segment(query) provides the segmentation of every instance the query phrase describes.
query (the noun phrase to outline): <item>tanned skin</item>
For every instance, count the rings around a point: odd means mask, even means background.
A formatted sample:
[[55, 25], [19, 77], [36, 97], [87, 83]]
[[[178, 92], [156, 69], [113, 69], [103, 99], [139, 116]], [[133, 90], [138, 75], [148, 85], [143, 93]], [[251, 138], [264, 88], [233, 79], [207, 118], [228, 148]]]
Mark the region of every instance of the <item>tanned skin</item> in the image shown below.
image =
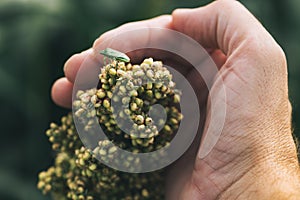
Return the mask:
[[[173, 29], [189, 36], [205, 47], [219, 68], [219, 74], [225, 86], [226, 100], [226, 114], [225, 123], [220, 137], [208, 155], [205, 150], [211, 148], [208, 141], [214, 137], [214, 133], [209, 131], [208, 126], [211, 119], [207, 117], [203, 123], [202, 137], [194, 140], [197, 148], [193, 148], [167, 171], [170, 175], [167, 181], [167, 199], [194, 200], [203, 199], [207, 200], [212, 199], [300, 199], [300, 175], [296, 147], [292, 137], [291, 124], [291, 107], [288, 94], [287, 65], [285, 54], [273, 38], [252, 14], [238, 1], [230, 0], [218, 0], [206, 6], [193, 9], [177, 9], [170, 15], [166, 15], [143, 21], [130, 23], [105, 33], [98, 38], [91, 49], [72, 56], [66, 63], [64, 68], [65, 76], [54, 83], [52, 90], [53, 100], [59, 105], [70, 108], [72, 89], [77, 72], [83, 61], [87, 60], [92, 65], [98, 66], [96, 58], [97, 51], [105, 39], [123, 31], [144, 27], [148, 28], [155, 27]], [[209, 95], [221, 100], [220, 83], [217, 78]], [[139, 35], [128, 39], [126, 44], [147, 40], [146, 35]], [[197, 84], [198, 79], [190, 73], [190, 80]], [[203, 106], [207, 106], [207, 114], [211, 112], [209, 104], [203, 103]], [[198, 97], [209, 101], [208, 94]], [[201, 87], [197, 92], [201, 94]]]

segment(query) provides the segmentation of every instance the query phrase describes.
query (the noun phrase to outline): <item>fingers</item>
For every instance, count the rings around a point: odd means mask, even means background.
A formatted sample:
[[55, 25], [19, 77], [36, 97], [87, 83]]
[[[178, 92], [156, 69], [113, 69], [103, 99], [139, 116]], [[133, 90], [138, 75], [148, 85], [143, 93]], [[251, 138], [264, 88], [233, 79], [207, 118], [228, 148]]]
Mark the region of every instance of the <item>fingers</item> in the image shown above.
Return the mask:
[[268, 41], [272, 39], [267, 32], [255, 18], [242, 4], [237, 1], [231, 0], [220, 0], [212, 3], [207, 6], [194, 9], [179, 9], [174, 11], [172, 15], [173, 17], [173, 28], [190, 36], [195, 39], [206, 48], [213, 48], [220, 49], [227, 55], [229, 55], [242, 44], [245, 40], [253, 38], [259, 40], [264, 37]]
[[77, 73], [80, 67], [83, 63], [86, 58], [88, 58], [88, 60], [93, 60], [92, 54], [93, 56], [93, 50], [91, 49], [89, 49], [87, 50], [77, 54], [75, 54], [69, 58], [66, 62], [64, 66], [64, 71], [65, 75], [70, 82], [74, 83], [76, 76]]
[[[72, 56], [65, 64], [64, 71], [66, 78], [63, 78], [56, 81], [52, 89], [52, 99], [59, 105], [65, 107], [71, 107], [71, 100], [73, 85], [76, 81], [76, 89], [80, 89], [96, 87], [98, 83], [98, 75], [100, 71], [100, 66], [102, 66], [103, 58], [99, 53], [102, 50], [108, 47], [125, 52], [131, 51], [133, 49], [139, 49], [133, 45], [146, 46], [149, 41], [154, 39], [151, 36], [151, 28], [170, 28], [171, 16], [166, 15], [143, 21], [130, 23], [126, 24], [108, 32], [99, 37], [94, 43], [92, 48]], [[141, 57], [147, 53], [144, 51], [135, 51], [135, 58]], [[129, 34], [124, 34], [124, 32], [129, 32]], [[158, 38], [161, 36], [157, 35], [155, 36]]]
[[60, 78], [54, 83], [52, 88], [51, 95], [54, 102], [60, 106], [67, 108], [70, 108], [71, 106], [72, 96], [72, 92], [73, 84], [65, 78]]
[[[102, 50], [108, 47], [124, 52], [133, 51], [131, 50], [139, 48], [134, 46], [137, 45], [141, 46], [146, 45], [150, 37], [150, 28], [169, 28], [171, 20], [171, 16], [162, 16], [148, 20], [137, 22], [129, 23], [107, 32], [99, 37], [94, 43], [92, 48], [79, 54], [76, 54], [69, 59], [66, 63], [64, 68], [65, 74], [69, 81], [74, 82], [78, 71], [81, 66], [88, 67], [91, 69], [85, 71], [94, 71], [96, 67], [98, 67], [101, 65], [103, 58], [99, 53]], [[124, 34], [125, 32], [129, 32], [129, 34]], [[138, 31], [132, 31], [136, 29]], [[134, 57], [139, 57], [138, 55]]]
[[102, 35], [94, 42], [93, 47], [94, 51], [98, 51], [108, 47], [125, 52], [129, 52], [125, 49], [132, 49], [136, 46], [138, 48], [147, 45], [152, 38], [153, 37], [160, 38], [156, 35], [151, 35], [151, 29], [157, 28], [160, 29], [166, 28], [170, 28], [171, 24], [171, 16], [167, 15], [162, 16], [156, 17], [151, 19], [137, 22], [132, 22], [121, 26], [117, 28], [107, 32]]

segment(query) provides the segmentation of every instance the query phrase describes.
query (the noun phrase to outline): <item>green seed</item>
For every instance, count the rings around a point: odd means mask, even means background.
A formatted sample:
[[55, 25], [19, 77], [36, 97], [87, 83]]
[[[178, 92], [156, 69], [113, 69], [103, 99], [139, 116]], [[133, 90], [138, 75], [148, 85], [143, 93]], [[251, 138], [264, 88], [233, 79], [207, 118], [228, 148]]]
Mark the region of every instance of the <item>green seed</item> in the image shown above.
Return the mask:
[[170, 121], [173, 125], [177, 125], [179, 123], [177, 119], [173, 118], [171, 118]]
[[98, 98], [102, 99], [103, 98], [106, 96], [105, 92], [101, 89], [99, 90], [98, 90], [96, 94]]
[[113, 78], [109, 78], [108, 82], [110, 85], [114, 85], [115, 80]]
[[145, 121], [146, 125], [148, 125], [152, 123], [153, 122], [152, 118], [148, 117], [147, 117]]
[[164, 130], [169, 133], [172, 131], [171, 127], [170, 126], [166, 124], [164, 127]]
[[78, 187], [77, 190], [78, 193], [83, 193], [84, 191], [83, 187]]
[[126, 87], [123, 85], [122, 84], [119, 88], [119, 89], [124, 95], [126, 92]]
[[154, 95], [156, 99], [161, 99], [162, 96], [161, 93], [157, 92], [156, 91]]
[[50, 138], [49, 136], [49, 141], [53, 143], [55, 140], [55, 139], [52, 135]]
[[110, 91], [107, 91], [107, 97], [111, 99], [113, 95], [114, 94]]
[[138, 92], [135, 90], [131, 90], [130, 92], [130, 96], [136, 97], [137, 95], [138, 97]]
[[126, 72], [120, 69], [117, 70], [117, 75], [121, 77], [125, 75], [126, 73]]
[[164, 84], [161, 88], [161, 92], [165, 93], [167, 90], [167, 88]]
[[153, 85], [151, 82], [147, 82], [146, 89], [149, 89], [147, 90], [152, 89]]
[[109, 152], [109, 154], [115, 153], [117, 151], [117, 147], [115, 146], [114, 146], [110, 148], [108, 152]]
[[144, 131], [145, 129], [145, 125], [141, 124], [143, 125], [139, 125], [138, 128], [139, 131]]
[[102, 88], [105, 90], [107, 90], [111, 87], [110, 86], [106, 84], [102, 84]]
[[109, 100], [105, 99], [103, 102], [103, 106], [106, 108], [109, 108], [110, 107], [110, 103]]
[[51, 129], [53, 129], [57, 128], [57, 125], [55, 123], [51, 123], [50, 126]]
[[77, 98], [80, 98], [81, 95], [85, 93], [83, 92], [85, 91], [79, 90], [76, 95]]
[[130, 101], [130, 97], [123, 97], [122, 100], [122, 104], [127, 105]]
[[153, 78], [154, 76], [154, 72], [152, 70], [148, 70], [146, 73], [146, 76], [150, 78]]
[[149, 65], [152, 65], [153, 63], [153, 58], [148, 58], [144, 60], [143, 63], [145, 63]]
[[143, 189], [142, 192], [142, 196], [145, 197], [149, 197], [149, 193], [147, 189]]
[[152, 98], [153, 96], [153, 91], [151, 90], [147, 90], [146, 95], [149, 97], [147, 98]]
[[130, 104], [130, 108], [132, 111], [136, 111], [138, 108], [138, 107], [136, 103], [132, 103]]
[[139, 98], [137, 98], [135, 99], [135, 103], [136, 103], [138, 107], [142, 107], [143, 105], [143, 100]]
[[108, 83], [108, 80], [103, 78], [99, 80], [102, 82], [101, 83], [105, 84]]
[[175, 94], [174, 97], [174, 103], [179, 103], [180, 101], [180, 96], [177, 94]]
[[105, 150], [101, 149], [100, 148], [99, 154], [102, 155], [106, 155], [107, 154]]
[[113, 68], [112, 67], [109, 71], [109, 74], [113, 76], [117, 74], [117, 71]]
[[132, 68], [133, 71], [137, 71], [141, 69], [141, 66], [137, 65], [133, 65]]
[[145, 74], [142, 70], [138, 70], [140, 71], [135, 72], [135, 76], [140, 77], [144, 76]]
[[143, 124], [144, 122], [144, 117], [141, 115], [137, 115], [135, 119], [138, 124]]
[[78, 163], [82, 166], [86, 165], [85, 164], [84, 160], [83, 159], [79, 159]]
[[155, 83], [155, 88], [157, 88], [157, 89], [163, 86], [163, 84], [161, 83]]
[[131, 113], [132, 112], [128, 109], [124, 109], [124, 113], [127, 115], [130, 115]]

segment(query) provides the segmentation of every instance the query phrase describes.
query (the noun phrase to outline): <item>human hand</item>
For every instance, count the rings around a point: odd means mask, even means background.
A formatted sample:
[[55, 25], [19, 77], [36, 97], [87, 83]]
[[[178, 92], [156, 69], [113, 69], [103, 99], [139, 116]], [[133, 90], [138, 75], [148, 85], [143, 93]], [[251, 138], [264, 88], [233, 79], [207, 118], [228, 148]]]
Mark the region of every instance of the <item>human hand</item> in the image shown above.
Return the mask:
[[[219, 73], [225, 87], [226, 99], [219, 99], [226, 102], [226, 119], [221, 136], [207, 156], [206, 151], [211, 149], [210, 143], [214, 140], [216, 133], [209, 131], [208, 125], [214, 125], [210, 121], [218, 122], [217, 119], [207, 119], [202, 138], [200, 149], [191, 175], [180, 194], [181, 199], [275, 199], [297, 198], [295, 194], [299, 194], [299, 166], [295, 146], [291, 133], [291, 108], [288, 96], [286, 59], [284, 53], [271, 36], [253, 16], [237, 1], [224, 0], [215, 2], [205, 7], [188, 10], [178, 10], [173, 13], [173, 28], [188, 35], [196, 40], [206, 48], [221, 50], [220, 54], [216, 56], [220, 67]], [[216, 80], [209, 96], [221, 97], [221, 81]], [[208, 105], [208, 113], [211, 111]]]
[[[215, 135], [208, 126], [213, 126], [213, 122], [218, 122], [218, 118], [211, 119], [207, 117], [204, 128], [200, 148], [197, 155], [194, 148], [171, 168], [167, 186], [167, 199], [231, 199], [235, 198], [246, 199], [296, 198], [299, 189], [299, 167], [294, 143], [291, 134], [291, 109], [288, 97], [286, 59], [281, 49], [270, 35], [252, 15], [237, 1], [227, 0], [220, 0], [205, 7], [189, 10], [177, 10], [170, 16], [164, 16], [150, 20], [128, 24], [102, 35], [93, 45], [93, 49], [99, 49], [105, 39], [119, 32], [140, 27], [156, 27], [173, 29], [188, 35], [208, 49], [219, 68], [219, 75], [222, 79], [225, 87], [226, 99], [220, 94], [220, 81], [216, 79], [209, 95], [226, 102], [226, 119], [221, 135], [216, 144], [212, 147], [210, 141], [215, 140]], [[54, 101], [63, 106], [70, 106], [72, 89], [76, 74], [83, 60], [89, 59], [90, 65], [99, 66], [94, 50], [89, 50], [80, 54], [76, 54], [68, 60], [65, 66], [65, 72], [66, 78], [60, 79], [53, 86], [52, 94]], [[141, 39], [146, 36], [131, 37], [128, 43]], [[206, 99], [208, 94], [201, 95], [202, 90], [198, 87], [199, 97]], [[211, 110], [209, 103], [206, 110], [209, 117]], [[196, 77], [189, 77], [195, 83], [199, 82]], [[196, 147], [199, 141], [195, 140]]]

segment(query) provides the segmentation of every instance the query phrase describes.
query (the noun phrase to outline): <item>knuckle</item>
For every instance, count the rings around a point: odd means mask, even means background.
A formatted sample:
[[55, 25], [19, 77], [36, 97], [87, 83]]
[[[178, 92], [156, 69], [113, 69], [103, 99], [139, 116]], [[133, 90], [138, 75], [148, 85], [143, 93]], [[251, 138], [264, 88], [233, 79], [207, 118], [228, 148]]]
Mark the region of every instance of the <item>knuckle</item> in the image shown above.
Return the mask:
[[284, 51], [278, 44], [274, 45], [276, 46], [274, 49], [273, 55], [282, 63], [286, 63], [286, 56]]
[[[253, 34], [249, 34], [249, 35], [246, 40], [245, 45], [247, 49], [255, 55], [258, 59], [261, 58], [261, 61], [269, 62], [270, 64], [274, 64], [284, 66], [282, 67], [286, 68], [286, 57], [285, 53], [278, 43], [274, 40], [270, 34], [266, 32], [253, 32]], [[260, 33], [260, 36], [256, 36], [259, 35]]]
[[178, 14], [183, 10], [179, 8], [177, 8], [173, 10], [171, 14], [173, 18], [178, 16]]
[[237, 6], [242, 6], [242, 5], [239, 1], [235, 0], [218, 0], [214, 2], [215, 6], [219, 7], [226, 10], [231, 10], [231, 9], [236, 7]]
[[275, 66], [279, 66], [280, 72], [287, 73], [287, 61], [286, 56], [282, 48], [275, 42], [274, 44], [269, 46], [266, 50], [269, 51], [269, 58], [272, 59]]

